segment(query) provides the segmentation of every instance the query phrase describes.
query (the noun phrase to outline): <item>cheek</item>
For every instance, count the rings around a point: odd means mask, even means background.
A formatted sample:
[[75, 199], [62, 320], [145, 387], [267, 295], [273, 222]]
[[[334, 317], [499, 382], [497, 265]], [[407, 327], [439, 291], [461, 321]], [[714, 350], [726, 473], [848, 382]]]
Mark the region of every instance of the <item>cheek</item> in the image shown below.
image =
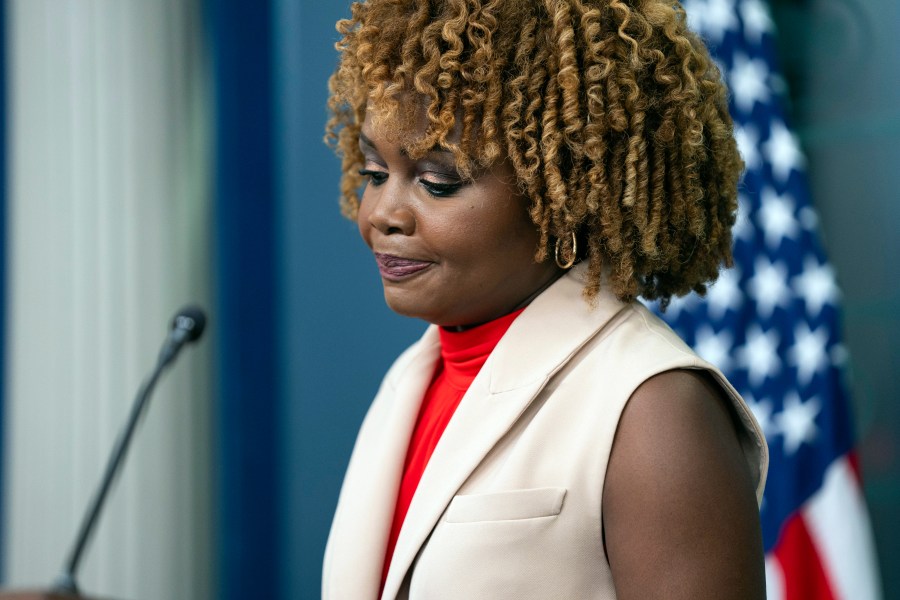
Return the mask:
[[370, 234], [370, 226], [368, 220], [368, 215], [367, 204], [360, 199], [360, 204], [357, 212], [357, 216], [356, 220], [358, 229], [360, 235], [367, 245], [371, 247]]
[[421, 220], [419, 227], [422, 236], [430, 244], [443, 251], [455, 255], [465, 255], [472, 251], [474, 245], [473, 241], [483, 237], [479, 222], [472, 220], [467, 220], [464, 215], [441, 215], [441, 219]]
[[532, 261], [538, 239], [533, 227], [529, 227], [521, 220], [508, 218], [508, 214], [501, 218], [487, 216], [454, 226], [458, 233], [450, 237], [456, 241], [455, 246], [456, 256], [464, 260], [473, 268], [479, 272], [487, 271], [504, 273], [509, 270], [527, 267]]
[[499, 247], [504, 254], [520, 255], [524, 253], [530, 259], [537, 247], [539, 240], [538, 228], [533, 224], [527, 211], [527, 207], [523, 198], [516, 196], [506, 196], [502, 202], [498, 202], [495, 212], [487, 218], [492, 224], [493, 231], [490, 242], [484, 241]]

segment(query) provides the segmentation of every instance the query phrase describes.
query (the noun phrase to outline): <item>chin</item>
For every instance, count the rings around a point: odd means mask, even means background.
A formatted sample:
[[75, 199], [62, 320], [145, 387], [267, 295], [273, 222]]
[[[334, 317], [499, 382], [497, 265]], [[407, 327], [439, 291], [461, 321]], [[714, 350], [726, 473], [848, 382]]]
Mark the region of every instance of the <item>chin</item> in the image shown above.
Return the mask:
[[408, 297], [402, 297], [406, 294], [398, 294], [396, 290], [384, 289], [384, 298], [387, 305], [391, 310], [399, 315], [406, 317], [421, 319], [434, 324], [433, 315], [422, 303]]

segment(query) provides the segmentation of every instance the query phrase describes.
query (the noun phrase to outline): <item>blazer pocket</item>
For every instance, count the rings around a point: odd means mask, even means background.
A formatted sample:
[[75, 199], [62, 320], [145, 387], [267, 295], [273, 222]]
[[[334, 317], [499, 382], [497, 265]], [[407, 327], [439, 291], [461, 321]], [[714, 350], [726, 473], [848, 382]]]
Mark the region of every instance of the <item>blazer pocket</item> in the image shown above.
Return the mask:
[[567, 490], [564, 488], [549, 487], [531, 489], [513, 490], [491, 493], [455, 496], [446, 510], [444, 521], [450, 523], [467, 523], [491, 521], [511, 521], [555, 516], [560, 513]]

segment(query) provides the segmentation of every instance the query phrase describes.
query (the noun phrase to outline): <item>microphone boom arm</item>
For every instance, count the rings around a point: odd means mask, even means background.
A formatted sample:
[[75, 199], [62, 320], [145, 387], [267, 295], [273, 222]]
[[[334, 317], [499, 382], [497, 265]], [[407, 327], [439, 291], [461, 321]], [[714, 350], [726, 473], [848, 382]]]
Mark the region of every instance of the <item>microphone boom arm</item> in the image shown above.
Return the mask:
[[173, 328], [166, 340], [153, 371], [143, 382], [133, 403], [126, 426], [117, 439], [106, 466], [101, 482], [81, 523], [78, 535], [63, 569], [54, 586], [56, 592], [78, 595], [79, 591], [76, 581], [76, 574], [84, 551], [113, 482], [121, 466], [138, 423], [145, 410], [152, 392], [161, 374], [172, 362], [184, 345], [199, 338], [205, 325], [205, 317], [200, 309], [192, 307], [181, 310], [173, 322]]

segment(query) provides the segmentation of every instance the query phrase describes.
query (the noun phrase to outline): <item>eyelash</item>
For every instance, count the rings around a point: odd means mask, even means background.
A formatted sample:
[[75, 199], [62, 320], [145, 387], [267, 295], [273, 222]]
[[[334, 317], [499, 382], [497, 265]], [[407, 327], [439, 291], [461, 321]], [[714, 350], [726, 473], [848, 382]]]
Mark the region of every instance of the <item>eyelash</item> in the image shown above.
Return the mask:
[[387, 178], [387, 174], [383, 172], [366, 169], [361, 169], [357, 172], [362, 176], [368, 178], [369, 182], [376, 187], [382, 184]]
[[[453, 195], [463, 187], [463, 183], [441, 183], [430, 181], [423, 179], [418, 179], [421, 186], [431, 195], [435, 197], [448, 197]], [[370, 184], [376, 187], [380, 186], [386, 181], [388, 176], [385, 172], [366, 169], [361, 169], [357, 172], [362, 176], [368, 178]]]
[[450, 197], [462, 188], [463, 184], [461, 183], [454, 183], [450, 184], [433, 182], [422, 179], [420, 179], [419, 182], [429, 194], [435, 197]]

